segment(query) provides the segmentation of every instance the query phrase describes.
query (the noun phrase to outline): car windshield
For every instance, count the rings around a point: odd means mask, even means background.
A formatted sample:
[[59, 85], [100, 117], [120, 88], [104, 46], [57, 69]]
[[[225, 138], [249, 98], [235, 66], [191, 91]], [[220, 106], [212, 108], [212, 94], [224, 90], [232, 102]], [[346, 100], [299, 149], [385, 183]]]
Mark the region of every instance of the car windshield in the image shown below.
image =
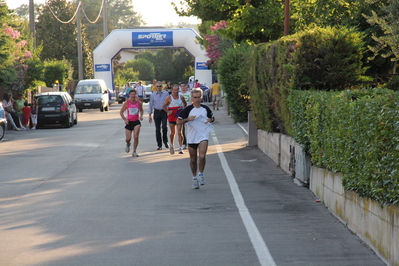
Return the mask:
[[44, 96], [39, 96], [37, 100], [38, 101], [38, 105], [46, 105], [44, 104], [51, 105], [58, 105], [62, 103], [63, 101], [62, 97], [58, 95], [42, 95]]
[[101, 87], [98, 85], [78, 85], [75, 90], [75, 94], [96, 94], [101, 93]]

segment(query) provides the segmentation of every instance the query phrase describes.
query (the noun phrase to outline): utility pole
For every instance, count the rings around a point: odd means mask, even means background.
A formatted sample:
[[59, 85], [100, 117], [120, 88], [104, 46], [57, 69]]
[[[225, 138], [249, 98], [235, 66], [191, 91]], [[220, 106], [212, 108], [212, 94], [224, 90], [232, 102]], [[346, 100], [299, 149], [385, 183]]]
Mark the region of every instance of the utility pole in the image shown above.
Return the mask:
[[33, 38], [33, 43], [35, 49], [36, 47], [35, 28], [35, 24], [34, 7], [34, 0], [29, 0], [29, 15], [30, 33], [30, 37]]
[[107, 0], [104, 0], [103, 9], [103, 29], [104, 39], [106, 38], [108, 34], [107, 17]]
[[80, 8], [80, 0], [77, 0], [77, 8], [78, 6], [77, 15], [77, 38], [78, 56], [78, 76], [79, 80], [82, 80], [83, 78], [83, 65], [82, 46], [81, 25]]
[[285, 0], [285, 8], [284, 25], [284, 36], [285, 36], [289, 35], [290, 19], [290, 2], [289, 0]]

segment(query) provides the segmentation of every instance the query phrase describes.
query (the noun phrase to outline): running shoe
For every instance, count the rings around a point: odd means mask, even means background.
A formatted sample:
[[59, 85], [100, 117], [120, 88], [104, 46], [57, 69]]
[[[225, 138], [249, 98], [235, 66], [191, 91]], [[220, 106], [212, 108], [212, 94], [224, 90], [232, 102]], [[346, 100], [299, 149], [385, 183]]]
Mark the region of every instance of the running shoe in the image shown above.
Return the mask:
[[170, 146], [170, 154], [173, 155], [175, 153], [174, 148], [171, 144]]
[[200, 174], [198, 174], [199, 182], [201, 186], [205, 185], [205, 183], [204, 174], [202, 173]]
[[135, 152], [137, 151], [133, 151], [132, 156], [133, 157], [139, 157], [139, 155]]
[[158, 147], [157, 150], [162, 150], [162, 147]]
[[198, 179], [193, 179], [193, 189], [199, 189], [200, 188]]
[[185, 145], [183, 145], [183, 149], [187, 149], [187, 146]]
[[125, 152], [128, 153], [130, 152], [130, 143], [127, 143], [125, 148]]
[[183, 150], [181, 149], [183, 148], [179, 148], [178, 153], [180, 154], [184, 154]]

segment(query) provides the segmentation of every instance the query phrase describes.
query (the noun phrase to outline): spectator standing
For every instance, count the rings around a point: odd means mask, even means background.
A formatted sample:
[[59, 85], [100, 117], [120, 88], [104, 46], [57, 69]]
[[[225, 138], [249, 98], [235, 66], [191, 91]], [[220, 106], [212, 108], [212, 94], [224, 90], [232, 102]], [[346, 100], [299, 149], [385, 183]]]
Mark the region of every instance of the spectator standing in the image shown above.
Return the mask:
[[32, 99], [31, 108], [31, 114], [32, 128], [33, 130], [36, 129], [37, 124], [38, 110], [37, 102], [35, 98]]
[[[167, 114], [163, 108], [163, 104], [165, 100], [169, 95], [168, 92], [162, 90], [162, 83], [158, 81], [155, 84], [157, 91], [152, 93], [150, 97], [148, 112], [149, 116], [149, 123], [152, 123], [152, 114], [154, 115], [154, 119], [156, 131], [156, 139], [158, 147], [157, 150], [162, 150], [162, 141], [166, 147], [164, 148], [169, 148], [168, 142], [167, 131]], [[161, 125], [162, 127], [162, 134], [161, 131]]]
[[155, 78], [153, 81], [153, 83], [151, 87], [151, 91], [153, 92], [157, 91], [156, 85], [157, 81]]
[[216, 110], [219, 110], [218, 105], [219, 107], [220, 93], [220, 83], [219, 85], [218, 80], [215, 80], [214, 84], [212, 84], [211, 89], [211, 93], [213, 108], [214, 111], [216, 105]]
[[29, 120], [30, 122], [31, 112], [31, 107], [30, 109], [29, 105], [27, 101], [24, 102], [24, 107], [22, 108], [23, 114], [23, 126], [27, 128], [28, 130], [30, 126]]
[[132, 88], [131, 87], [129, 83], [126, 84], [125, 97], [126, 99], [129, 98], [129, 95]]
[[188, 85], [190, 92], [194, 87], [194, 81], [193, 83], [192, 79], [190, 79]]
[[[213, 127], [207, 124], [214, 121], [213, 113], [208, 106], [201, 104], [203, 92], [199, 89], [194, 89], [191, 93], [192, 106], [191, 104], [181, 111], [178, 119], [177, 124], [181, 124], [186, 123], [188, 149], [190, 157], [190, 167], [193, 178], [193, 189], [199, 189], [200, 185], [205, 185], [204, 172], [206, 161], [206, 154], [208, 147], [209, 134]], [[199, 162], [197, 162], [198, 156], [199, 158]]]
[[162, 82], [162, 89], [166, 91], [166, 88], [167, 84], [164, 79]]
[[141, 81], [139, 81], [136, 87], [136, 89], [137, 95], [140, 101], [143, 102], [143, 98], [145, 93], [144, 88], [142, 85]]
[[196, 88], [200, 88], [201, 86], [201, 85], [198, 81], [198, 79], [196, 79], [194, 85], [194, 90]]
[[[24, 121], [24, 114], [22, 110], [24, 107], [25, 99], [24, 101], [23, 96], [22, 94], [18, 94], [17, 96], [17, 100], [14, 101], [15, 106], [15, 110], [17, 114], [19, 117], [20, 121]], [[21, 126], [21, 128], [24, 128], [24, 126]]]
[[186, 102], [183, 96], [179, 94], [179, 88], [177, 84], [174, 84], [172, 90], [172, 94], [166, 98], [163, 105], [163, 109], [167, 112], [170, 130], [170, 141], [169, 145], [170, 149], [170, 152], [173, 156], [174, 152], [174, 141], [176, 133], [176, 129], [177, 127], [177, 132], [179, 147], [179, 154], [183, 154], [183, 142], [182, 125], [176, 125], [177, 119], [178, 121], [177, 112], [187, 106]]

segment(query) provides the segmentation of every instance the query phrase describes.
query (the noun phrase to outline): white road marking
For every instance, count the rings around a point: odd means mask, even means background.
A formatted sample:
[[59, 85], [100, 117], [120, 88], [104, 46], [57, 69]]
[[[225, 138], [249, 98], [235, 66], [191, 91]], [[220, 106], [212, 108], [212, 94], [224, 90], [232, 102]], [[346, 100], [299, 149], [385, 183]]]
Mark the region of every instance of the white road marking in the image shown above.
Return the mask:
[[220, 161], [228, 181], [233, 196], [241, 217], [259, 260], [260, 264], [263, 266], [276, 266], [276, 265], [253, 219], [247, 207], [237, 184], [234, 176], [228, 164], [218, 140], [214, 131], [212, 131], [212, 137], [215, 144]]

